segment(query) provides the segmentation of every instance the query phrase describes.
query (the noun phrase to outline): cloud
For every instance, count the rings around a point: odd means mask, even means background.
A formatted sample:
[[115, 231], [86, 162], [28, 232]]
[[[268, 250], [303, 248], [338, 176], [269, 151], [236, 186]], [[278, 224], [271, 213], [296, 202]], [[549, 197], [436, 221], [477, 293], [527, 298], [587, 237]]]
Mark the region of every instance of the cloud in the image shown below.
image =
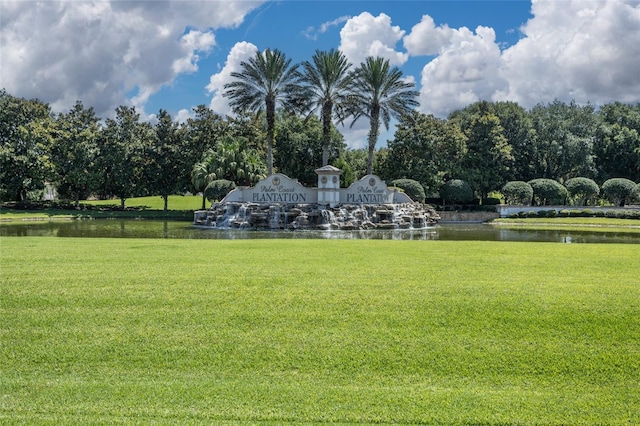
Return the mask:
[[556, 100], [601, 104], [616, 101], [635, 103], [640, 100], [640, 3], [632, 0], [590, 1], [578, 0], [556, 1], [534, 0], [532, 4], [532, 18], [521, 27], [523, 37], [511, 47], [502, 50], [496, 41], [494, 29], [480, 26], [473, 32], [464, 27], [454, 29], [444, 25], [437, 26], [430, 16], [425, 15], [403, 40], [407, 52], [413, 56], [434, 56], [422, 69], [420, 97], [421, 111], [443, 117], [455, 110], [479, 100], [513, 100], [526, 108]]
[[0, 86], [16, 96], [40, 99], [51, 104], [54, 111], [65, 111], [79, 99], [95, 108], [100, 116], [112, 116], [117, 105], [135, 105], [142, 109], [149, 97], [163, 87], [172, 83], [178, 74], [196, 72], [199, 60], [208, 54], [215, 43], [214, 28], [239, 26], [246, 14], [260, 3], [244, 1], [226, 2], [186, 2], [182, 1], [138, 2], [88, 0], [83, 2], [69, 1], [49, 1], [43, 2], [1, 1], [0, 6], [1, 27], [0, 32]]
[[423, 16], [422, 21], [412, 28], [411, 33], [403, 39], [404, 44], [410, 54], [436, 56], [422, 69], [420, 97], [421, 111], [439, 116], [445, 116], [454, 109], [461, 108], [481, 99], [491, 99], [496, 91], [503, 90], [506, 84], [497, 73], [500, 63], [501, 52], [495, 40], [495, 33], [492, 28], [479, 26], [474, 32], [465, 27], [454, 29], [444, 26], [436, 27], [431, 16]]
[[496, 94], [495, 98], [514, 100], [529, 108], [540, 101], [560, 100], [599, 104], [615, 101], [640, 102], [640, 3], [633, 1], [583, 1], [576, 0], [562, 2], [534, 1], [532, 7], [533, 17], [521, 28], [525, 37], [503, 53], [500, 74], [510, 83], [505, 91]]
[[400, 27], [391, 25], [391, 18], [387, 15], [383, 13], [375, 17], [368, 12], [364, 12], [359, 15], [347, 20], [340, 33], [341, 41], [339, 48], [345, 55], [350, 62], [357, 65], [364, 61], [369, 56], [379, 56], [389, 60], [391, 64], [396, 66], [404, 64], [408, 58], [408, 54], [394, 50], [396, 45], [401, 40], [405, 33]]
[[213, 95], [212, 99], [210, 103], [210, 108], [215, 112], [221, 115], [233, 115], [227, 98], [223, 97], [224, 89], [224, 85], [233, 81], [230, 73], [237, 72], [241, 72], [241, 62], [245, 62], [250, 58], [254, 56], [258, 50], [256, 46], [248, 42], [239, 42], [234, 45], [228, 55], [224, 66], [218, 73], [211, 75], [209, 84], [206, 86], [206, 90]]
[[339, 25], [344, 22], [345, 22], [351, 18], [350, 16], [343, 16], [327, 22], [322, 23], [320, 27], [316, 29], [316, 28], [312, 26], [308, 27], [304, 32], [303, 30], [303, 35], [307, 38], [314, 41], [318, 39], [318, 35], [326, 32], [332, 27]]

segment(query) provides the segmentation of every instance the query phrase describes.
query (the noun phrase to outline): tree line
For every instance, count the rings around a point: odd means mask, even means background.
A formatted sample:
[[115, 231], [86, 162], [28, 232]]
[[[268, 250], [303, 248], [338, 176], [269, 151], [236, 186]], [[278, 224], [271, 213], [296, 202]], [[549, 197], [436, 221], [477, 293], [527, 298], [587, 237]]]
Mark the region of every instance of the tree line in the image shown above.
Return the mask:
[[[56, 186], [60, 197], [78, 202], [89, 196], [120, 199], [122, 208], [127, 198], [155, 194], [167, 199], [170, 194], [203, 192], [203, 203], [209, 189], [252, 184], [277, 170], [308, 185], [316, 184], [315, 168], [330, 163], [343, 170], [343, 187], [368, 173], [374, 173], [389, 182], [400, 179], [417, 180], [427, 194], [434, 197], [447, 182], [462, 181], [469, 185], [475, 197], [484, 198], [492, 191], [502, 189], [507, 182], [549, 179], [563, 184], [576, 176], [602, 182], [615, 177], [640, 182], [640, 104], [611, 103], [598, 108], [556, 101], [526, 110], [514, 102], [476, 102], [441, 119], [415, 111], [417, 92], [403, 79], [400, 71], [381, 58], [368, 58], [354, 69], [338, 50], [316, 51], [311, 61], [293, 65], [279, 50], [266, 50], [243, 62], [232, 83], [226, 85], [224, 93], [237, 116], [224, 118], [203, 105], [194, 108], [193, 117], [179, 124], [164, 110], [160, 110], [154, 123], [143, 122], [134, 107], [118, 106], [114, 118], [102, 119], [79, 101], [67, 113], [53, 114], [49, 105], [40, 101], [17, 98], [2, 90], [0, 94], [0, 199], [22, 201], [37, 197], [47, 181]], [[357, 122], [360, 118], [370, 121], [366, 150], [348, 150], [334, 123]], [[386, 148], [375, 150], [381, 124], [388, 127], [394, 117], [399, 123]]]

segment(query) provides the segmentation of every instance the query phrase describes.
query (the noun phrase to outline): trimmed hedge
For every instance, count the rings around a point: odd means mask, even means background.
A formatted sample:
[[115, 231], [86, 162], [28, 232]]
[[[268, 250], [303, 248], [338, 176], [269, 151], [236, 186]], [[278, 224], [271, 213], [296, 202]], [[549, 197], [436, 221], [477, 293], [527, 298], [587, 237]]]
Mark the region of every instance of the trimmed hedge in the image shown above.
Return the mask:
[[205, 189], [204, 192], [205, 197], [210, 201], [221, 200], [232, 190], [236, 188], [235, 183], [231, 181], [222, 179], [212, 181]]
[[457, 179], [446, 182], [440, 189], [440, 196], [445, 202], [456, 203], [470, 203], [474, 198], [473, 191], [467, 182]]
[[502, 189], [502, 192], [505, 198], [505, 202], [510, 205], [530, 205], [533, 195], [533, 190], [530, 184], [526, 182], [522, 181], [510, 181], [505, 184]]
[[577, 177], [566, 180], [565, 186], [569, 194], [569, 196], [575, 204], [581, 206], [587, 205], [589, 199], [595, 198], [600, 193], [600, 189], [596, 182], [591, 179], [583, 177]]
[[640, 220], [640, 210], [620, 210], [590, 209], [578, 210], [562, 209], [560, 210], [550, 210], [528, 211], [524, 210], [520, 212], [509, 215], [510, 218], [530, 218], [535, 217], [544, 218], [567, 217], [601, 217], [627, 219], [633, 219]]
[[531, 186], [533, 190], [533, 198], [536, 204], [541, 206], [548, 205], [560, 205], [564, 204], [569, 194], [567, 190], [563, 185], [556, 181], [551, 179], [539, 178], [541, 179], [534, 179], [528, 182]]
[[426, 195], [423, 187], [418, 181], [411, 179], [396, 179], [391, 182], [391, 186], [397, 187], [401, 189], [413, 200], [417, 202], [424, 203], [426, 199]]
[[631, 180], [623, 178], [613, 178], [604, 182], [601, 189], [603, 196], [617, 206], [624, 206], [626, 200], [634, 198], [634, 193], [637, 185]]

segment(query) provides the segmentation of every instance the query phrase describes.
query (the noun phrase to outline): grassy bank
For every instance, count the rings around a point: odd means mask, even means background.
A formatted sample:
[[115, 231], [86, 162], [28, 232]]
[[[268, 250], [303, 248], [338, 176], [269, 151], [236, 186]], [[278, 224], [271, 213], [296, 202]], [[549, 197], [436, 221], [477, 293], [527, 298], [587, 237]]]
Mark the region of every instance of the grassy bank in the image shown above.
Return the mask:
[[82, 201], [79, 209], [75, 209], [70, 205], [66, 208], [61, 208], [57, 205], [52, 205], [45, 203], [21, 206], [14, 208], [6, 204], [0, 208], [0, 221], [4, 222], [34, 220], [62, 220], [85, 219], [121, 218], [130, 219], [156, 219], [193, 220], [193, 211], [201, 208], [202, 198], [198, 196], [184, 196], [174, 195], [169, 197], [168, 211], [163, 211], [163, 200], [160, 196], [132, 198], [125, 200], [125, 210], [120, 210], [120, 200], [96, 200]]
[[583, 230], [587, 227], [590, 231], [603, 232], [628, 232], [640, 233], [640, 220], [632, 219], [624, 219], [597, 217], [557, 217], [553, 218], [502, 218], [491, 221], [492, 225], [508, 228], [512, 227], [532, 229], [555, 229], [568, 231], [577, 230]]
[[456, 424], [633, 424], [640, 423], [640, 288], [636, 277], [640, 248], [636, 245], [574, 245], [531, 243], [351, 240], [137, 240], [37, 238], [2, 238], [0, 265], [2, 284], [0, 360], [0, 423], [199, 423], [232, 424], [333, 423]]

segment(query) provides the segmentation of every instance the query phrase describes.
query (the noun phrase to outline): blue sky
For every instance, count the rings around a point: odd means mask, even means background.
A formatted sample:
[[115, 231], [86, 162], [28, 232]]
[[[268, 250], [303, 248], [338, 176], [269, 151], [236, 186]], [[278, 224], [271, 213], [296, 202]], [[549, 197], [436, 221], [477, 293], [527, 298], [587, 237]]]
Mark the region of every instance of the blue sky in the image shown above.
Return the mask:
[[[377, 17], [382, 13], [389, 16], [392, 24], [408, 32], [426, 14], [432, 16], [437, 24], [447, 24], [452, 27], [464, 27], [474, 29], [479, 25], [491, 26], [495, 29], [497, 41], [504, 46], [510, 46], [521, 37], [519, 28], [530, 18], [531, 2], [522, 0], [508, 1], [342, 1], [338, 0], [320, 1], [285, 0], [265, 3], [249, 13], [240, 27], [229, 29], [222, 29], [216, 32], [217, 45], [208, 56], [200, 62], [199, 67], [201, 72], [180, 76], [174, 85], [159, 92], [150, 98], [149, 112], [175, 105], [174, 99], [179, 98], [184, 103], [207, 103], [203, 89], [208, 83], [208, 72], [216, 72], [222, 67], [231, 48], [239, 41], [246, 41], [256, 45], [261, 50], [268, 48], [281, 50], [296, 63], [310, 59], [316, 49], [325, 50], [340, 47], [340, 32], [346, 19], [368, 12]], [[400, 67], [404, 73], [418, 78], [427, 58], [421, 57], [412, 57]]]
[[[95, 108], [100, 117], [112, 116], [117, 105], [134, 105], [145, 120], [152, 121], [160, 108], [168, 110], [175, 119], [187, 120], [193, 107], [204, 103], [220, 114], [231, 113], [222, 91], [239, 62], [266, 48], [278, 48], [296, 63], [309, 59], [316, 49], [340, 48], [356, 66], [366, 55], [383, 56], [399, 67], [420, 92], [420, 111], [442, 117], [477, 100], [517, 102], [525, 108], [557, 99], [599, 105], [614, 101], [640, 103], [640, 1], [634, 0], [434, 1], [324, 1], [316, 0], [246, 1], [200, 1], [178, 0], [132, 2], [124, 0], [20, 1], [0, 1], [0, 86], [16, 97], [38, 98], [49, 103], [56, 112], [65, 112], [78, 100]], [[343, 132], [350, 147], [361, 147], [366, 137], [366, 122]], [[380, 147], [392, 135], [392, 131], [381, 136]]]

